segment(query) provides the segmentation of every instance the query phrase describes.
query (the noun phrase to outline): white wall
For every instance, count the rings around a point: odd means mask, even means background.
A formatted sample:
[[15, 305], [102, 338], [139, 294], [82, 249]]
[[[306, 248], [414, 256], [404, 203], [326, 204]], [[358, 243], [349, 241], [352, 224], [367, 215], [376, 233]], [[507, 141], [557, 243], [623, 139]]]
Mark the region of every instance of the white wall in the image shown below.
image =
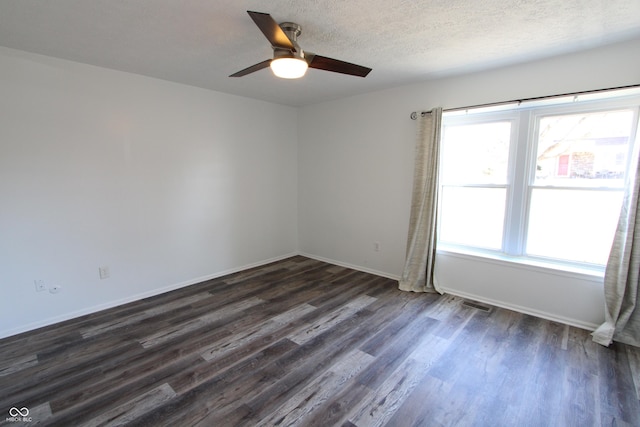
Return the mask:
[[[302, 253], [394, 277], [400, 274], [403, 266], [409, 213], [415, 133], [415, 122], [409, 119], [409, 113], [439, 106], [449, 108], [516, 99], [635, 84], [640, 82], [640, 39], [603, 48], [527, 64], [402, 87], [301, 108], [299, 118], [298, 176], [299, 180], [299, 248]], [[589, 328], [601, 322], [604, 315], [601, 279], [577, 275], [568, 275], [537, 268], [516, 268], [497, 262], [484, 262], [472, 258], [441, 254], [437, 258], [437, 272], [440, 283], [450, 292]], [[374, 251], [373, 244], [380, 241], [380, 251]]]
[[[5, 336], [159, 292], [297, 252], [297, 129], [280, 125], [297, 121], [297, 109], [76, 63], [0, 48], [0, 301], [0, 337]], [[61, 293], [35, 292], [34, 279], [43, 279], [47, 286], [62, 285]], [[98, 276], [98, 266], [109, 266], [111, 277], [102, 281]]]
[[[407, 86], [297, 109], [7, 49], [0, 47], [0, 299], [0, 337], [6, 336], [299, 252], [395, 278], [400, 274], [404, 259], [412, 174], [415, 125], [408, 113], [439, 105], [445, 108], [638, 83], [640, 78], [640, 39], [601, 49], [515, 67]], [[599, 323], [603, 315], [601, 280], [531, 268], [521, 268], [450, 254], [438, 255], [438, 279], [451, 292], [588, 327]], [[42, 278], [47, 286], [62, 285], [61, 293], [35, 292], [33, 280]], [[97, 267], [108, 264], [112, 277], [100, 281]], [[277, 126], [298, 121], [298, 129]], [[380, 242], [380, 251], [374, 251], [373, 242]]]

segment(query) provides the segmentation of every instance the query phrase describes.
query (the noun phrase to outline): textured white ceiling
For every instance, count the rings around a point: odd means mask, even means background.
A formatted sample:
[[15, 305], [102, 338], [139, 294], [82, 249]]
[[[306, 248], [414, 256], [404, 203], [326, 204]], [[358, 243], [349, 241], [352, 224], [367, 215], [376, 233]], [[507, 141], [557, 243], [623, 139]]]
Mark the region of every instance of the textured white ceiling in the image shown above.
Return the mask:
[[[290, 105], [299, 106], [452, 74], [479, 70], [591, 48], [640, 36], [640, 0], [348, 0], [276, 0], [268, 2], [257, 0], [0, 0], [0, 45], [7, 47], [149, 76], [229, 93]], [[304, 50], [374, 68], [365, 79], [311, 69], [303, 79], [293, 81], [276, 79], [268, 69], [241, 78], [228, 78], [229, 74], [271, 57], [270, 45], [247, 14], [247, 9], [269, 13], [279, 22], [292, 21], [303, 26], [299, 42]]]

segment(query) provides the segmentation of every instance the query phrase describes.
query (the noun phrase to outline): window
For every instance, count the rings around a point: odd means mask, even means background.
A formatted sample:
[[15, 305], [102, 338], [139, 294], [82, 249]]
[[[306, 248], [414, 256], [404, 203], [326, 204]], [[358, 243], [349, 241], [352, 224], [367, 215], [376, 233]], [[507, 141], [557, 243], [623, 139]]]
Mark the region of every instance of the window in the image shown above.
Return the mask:
[[552, 261], [558, 263], [602, 267], [606, 262], [617, 223], [637, 129], [639, 97], [627, 97], [616, 100], [573, 102], [566, 104], [522, 107], [490, 112], [444, 113], [442, 137], [438, 244], [441, 248], [498, 254], [502, 256]]
[[441, 203], [440, 240], [448, 243], [492, 249], [501, 249], [504, 231], [504, 216], [509, 186], [509, 158], [512, 129], [512, 122], [507, 120], [493, 120], [491, 121], [452, 125], [445, 125], [443, 131], [443, 139]]

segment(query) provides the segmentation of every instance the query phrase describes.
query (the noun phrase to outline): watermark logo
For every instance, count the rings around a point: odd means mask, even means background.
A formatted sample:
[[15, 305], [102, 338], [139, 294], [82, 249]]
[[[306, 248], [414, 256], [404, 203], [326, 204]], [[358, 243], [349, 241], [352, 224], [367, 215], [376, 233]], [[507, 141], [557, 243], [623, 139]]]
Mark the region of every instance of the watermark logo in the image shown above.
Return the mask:
[[20, 409], [13, 407], [9, 410], [9, 415], [13, 417], [15, 417], [19, 416], [24, 417], [28, 416], [29, 412], [29, 408], [24, 407]]
[[31, 422], [33, 417], [29, 417], [29, 409], [26, 407], [19, 408], [17, 407], [13, 407], [9, 409], [9, 417], [6, 418], [5, 422]]

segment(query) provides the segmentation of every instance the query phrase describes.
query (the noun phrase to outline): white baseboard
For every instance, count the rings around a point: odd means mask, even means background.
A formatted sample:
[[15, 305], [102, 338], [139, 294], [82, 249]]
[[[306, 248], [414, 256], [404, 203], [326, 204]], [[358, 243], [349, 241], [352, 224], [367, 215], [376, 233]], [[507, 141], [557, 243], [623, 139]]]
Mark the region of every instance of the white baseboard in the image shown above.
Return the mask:
[[463, 298], [468, 299], [503, 308], [540, 318], [572, 326], [591, 331], [595, 330], [599, 325], [594, 324], [573, 319], [534, 309], [484, 297], [440, 286], [440, 289], [445, 293]]
[[278, 261], [298, 255], [298, 251], [288, 254], [218, 272], [208, 275], [192, 279], [175, 284], [126, 297], [118, 300], [112, 301], [61, 315], [45, 319], [12, 329], [0, 331], [0, 339], [26, 332], [76, 318], [147, 298], [165, 293], [185, 287], [245, 270]]
[[315, 255], [302, 252], [299, 252], [299, 255], [302, 256], [313, 259], [331, 264], [336, 265], [379, 276], [387, 278], [394, 280], [399, 280], [400, 276], [395, 275], [372, 269], [365, 267], [343, 262]]
[[[458, 290], [440, 286], [440, 290], [445, 293], [463, 298], [485, 303], [491, 305], [534, 316], [540, 318], [592, 331], [596, 329], [599, 325], [549, 313], [518, 305], [481, 296], [459, 291]], [[299, 255], [336, 265], [388, 278], [394, 280], [399, 280], [400, 276], [394, 275], [376, 270], [335, 260], [311, 254], [300, 252]]]
[[[161, 288], [155, 289], [118, 300], [112, 301], [58, 316], [31, 323], [14, 329], [0, 331], [0, 339], [26, 332], [50, 325], [97, 312], [168, 292], [185, 287], [245, 270], [275, 262], [298, 255], [324, 262], [399, 281], [399, 276], [368, 268], [323, 257], [303, 252], [293, 252], [284, 255], [203, 276]], [[569, 318], [493, 299], [440, 286], [443, 292], [463, 298], [469, 299], [545, 319], [592, 331], [596, 329], [598, 325]]]

